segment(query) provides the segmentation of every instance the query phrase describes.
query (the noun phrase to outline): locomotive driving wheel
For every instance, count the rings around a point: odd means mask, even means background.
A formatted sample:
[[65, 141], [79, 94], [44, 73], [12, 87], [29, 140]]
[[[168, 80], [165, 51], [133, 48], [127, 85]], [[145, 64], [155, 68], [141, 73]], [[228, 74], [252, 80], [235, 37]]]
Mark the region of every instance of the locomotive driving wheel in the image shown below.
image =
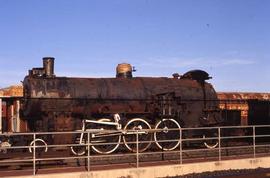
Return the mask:
[[[121, 135], [122, 133], [116, 130], [116, 126], [107, 124], [105, 123], [111, 123], [114, 121], [110, 121], [112, 120], [105, 118], [103, 118], [98, 120], [99, 122], [103, 122], [104, 123], [96, 124], [95, 123], [94, 130], [97, 130], [97, 132], [93, 133], [91, 138], [91, 142], [93, 150], [98, 153], [103, 154], [109, 154], [113, 152], [119, 147], [121, 140]], [[100, 131], [100, 132], [98, 131], [99, 129]]]
[[79, 156], [81, 156], [85, 154], [86, 152], [87, 146], [86, 146], [82, 144], [86, 144], [86, 140], [87, 140], [86, 136], [83, 135], [83, 137], [81, 141], [80, 138], [80, 134], [76, 134], [74, 141], [76, 141], [73, 143], [78, 144], [78, 145], [71, 146], [70, 148], [73, 154]]
[[213, 149], [217, 147], [219, 143], [218, 139], [215, 139], [219, 136], [217, 136], [218, 134], [214, 132], [210, 132], [208, 133], [207, 133], [203, 135], [203, 139], [205, 140], [204, 143], [204, 145], [206, 148]]
[[178, 146], [180, 143], [180, 128], [181, 128], [177, 121], [173, 119], [163, 119], [157, 123], [155, 127], [156, 131], [157, 130], [154, 134], [154, 139], [157, 146], [161, 149], [167, 151], [173, 150], [178, 147]]
[[[149, 129], [151, 129], [151, 127], [149, 123], [143, 119], [139, 118], [134, 118], [128, 122], [124, 128], [125, 132], [123, 139], [125, 145], [128, 149], [129, 150], [133, 152], [137, 152], [137, 148], [139, 152], [143, 152], [144, 151], [151, 145], [152, 139], [152, 134], [149, 133]], [[137, 138], [138, 140], [138, 146], [137, 143]]]
[[71, 146], [70, 148], [72, 153], [77, 156], [81, 156], [85, 154], [87, 149], [87, 144], [86, 146], [88, 138], [86, 137], [88, 136], [87, 133], [82, 133], [85, 132], [86, 128], [85, 127], [85, 123], [83, 120], [82, 129], [80, 130], [75, 130], [80, 132], [74, 134], [73, 136], [73, 140], [74, 146]]
[[[113, 152], [119, 147], [121, 139], [121, 132], [117, 131], [115, 128], [116, 126], [109, 123], [113, 123], [110, 119], [104, 118], [101, 119], [97, 120], [97, 123], [87, 123], [83, 131], [90, 131], [90, 137], [89, 139], [91, 144], [91, 148], [97, 153], [104, 154], [109, 154]], [[71, 150], [73, 154], [80, 156], [85, 154], [87, 149], [87, 143], [88, 137], [87, 139], [88, 134], [87, 133], [83, 133], [81, 134], [77, 134], [76, 138], [75, 139], [75, 143], [79, 144], [79, 146], [75, 146], [71, 147]]]

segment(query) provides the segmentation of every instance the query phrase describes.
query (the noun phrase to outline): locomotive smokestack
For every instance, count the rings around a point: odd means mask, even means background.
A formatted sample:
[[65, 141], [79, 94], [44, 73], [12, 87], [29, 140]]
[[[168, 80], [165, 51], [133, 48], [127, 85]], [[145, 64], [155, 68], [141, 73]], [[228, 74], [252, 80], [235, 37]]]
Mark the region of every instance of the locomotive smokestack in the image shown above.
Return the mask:
[[132, 70], [133, 72], [132, 67], [130, 64], [124, 63], [120, 63], [122, 64], [118, 64], [116, 68], [116, 77], [119, 78], [132, 78]]
[[54, 74], [54, 58], [52, 57], [44, 57], [43, 60], [43, 67], [45, 71], [45, 75], [48, 77], [52, 77], [56, 76]]

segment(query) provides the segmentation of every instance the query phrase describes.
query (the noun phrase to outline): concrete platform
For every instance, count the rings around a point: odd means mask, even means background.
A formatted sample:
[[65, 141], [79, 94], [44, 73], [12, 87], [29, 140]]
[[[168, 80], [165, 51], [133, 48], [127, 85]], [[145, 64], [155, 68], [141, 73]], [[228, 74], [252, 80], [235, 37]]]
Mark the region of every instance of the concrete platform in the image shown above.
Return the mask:
[[[97, 171], [85, 172], [61, 173], [43, 174], [32, 176], [12, 176], [12, 178], [48, 178], [46, 177], [53, 178], [156, 178], [161, 177], [183, 175], [193, 173], [200, 173], [210, 171], [230, 170], [239, 169], [247, 169], [266, 168], [270, 168], [270, 157], [260, 157], [262, 158], [251, 159], [247, 159], [229, 160], [217, 162], [211, 162], [191, 163], [179, 165], [170, 165], [156, 166], [136, 168], [117, 169], [109, 170]], [[5, 178], [11, 178], [10, 176]]]

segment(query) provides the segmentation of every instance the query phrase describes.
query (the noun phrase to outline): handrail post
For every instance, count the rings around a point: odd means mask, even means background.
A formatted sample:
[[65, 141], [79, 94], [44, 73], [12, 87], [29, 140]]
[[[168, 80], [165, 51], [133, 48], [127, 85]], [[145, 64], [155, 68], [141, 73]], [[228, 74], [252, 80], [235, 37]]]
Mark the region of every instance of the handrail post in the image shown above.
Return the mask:
[[0, 98], [0, 134], [3, 133], [2, 119], [2, 98]]
[[87, 135], [87, 171], [90, 171], [90, 133], [88, 130]]
[[255, 136], [256, 138], [255, 126], [253, 126], [253, 158], [257, 157], [256, 156], [256, 143]]
[[182, 128], [179, 129], [180, 139], [179, 137], [180, 145], [180, 164], [182, 164]]
[[36, 133], [33, 133], [33, 138], [34, 142], [33, 147], [33, 175], [37, 174], [36, 173], [36, 140], [35, 142], [36, 138]]
[[138, 169], [139, 165], [139, 142], [138, 133], [138, 129], [136, 132], [136, 166]]
[[221, 161], [221, 129], [222, 128], [218, 127], [218, 143], [219, 149], [218, 147], [219, 151], [219, 161]]

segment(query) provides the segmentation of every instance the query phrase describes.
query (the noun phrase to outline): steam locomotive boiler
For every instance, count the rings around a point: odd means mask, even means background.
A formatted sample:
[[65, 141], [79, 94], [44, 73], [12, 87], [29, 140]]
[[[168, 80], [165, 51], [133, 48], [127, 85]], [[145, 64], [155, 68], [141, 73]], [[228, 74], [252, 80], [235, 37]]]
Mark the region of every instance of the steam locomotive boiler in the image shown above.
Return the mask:
[[[119, 64], [116, 69], [116, 78], [81, 78], [59, 77], [54, 74], [54, 58], [48, 57], [43, 59], [43, 67], [39, 68], [33, 68], [25, 78], [23, 82], [24, 94], [23, 114], [28, 123], [30, 130], [42, 132], [59, 131], [90, 130], [109, 130], [113, 132], [106, 134], [98, 132], [92, 135], [91, 142], [116, 142], [117, 144], [100, 145], [92, 146], [94, 151], [107, 154], [111, 153], [117, 149], [122, 138], [127, 148], [132, 151], [136, 150], [136, 144], [131, 142], [137, 139], [135, 133], [139, 134], [139, 140], [144, 142], [139, 144], [139, 151], [144, 151], [150, 146], [151, 141], [155, 142], [158, 148], [165, 150], [173, 150], [180, 144], [177, 140], [180, 136], [178, 129], [181, 127], [199, 127], [219, 125], [222, 121], [218, 107], [217, 95], [212, 85], [206, 82], [210, 77], [205, 71], [199, 70], [190, 71], [181, 76], [175, 73], [172, 78], [162, 77], [132, 77], [133, 67], [129, 64]], [[76, 139], [67, 136], [66, 138], [56, 136], [50, 141], [57, 144], [63, 142], [74, 142], [81, 143], [85, 140], [82, 134]], [[82, 154], [85, 152], [72, 147], [73, 154]], [[156, 131], [152, 133], [147, 129], [155, 129]], [[172, 142], [163, 141], [169, 139], [176, 140]]]

